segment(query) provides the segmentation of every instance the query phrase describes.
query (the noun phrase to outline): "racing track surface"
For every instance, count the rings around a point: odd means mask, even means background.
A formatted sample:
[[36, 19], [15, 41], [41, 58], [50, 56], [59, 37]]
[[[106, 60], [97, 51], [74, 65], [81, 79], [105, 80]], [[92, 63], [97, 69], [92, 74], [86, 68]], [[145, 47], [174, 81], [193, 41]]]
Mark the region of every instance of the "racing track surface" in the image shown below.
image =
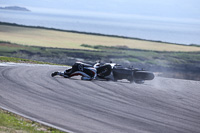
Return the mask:
[[200, 81], [192, 81], [162, 78], [156, 77], [153, 81], [149, 81], [142, 85], [138, 84], [131, 84], [125, 81], [116, 82], [108, 81], [81, 81], [79, 77], [70, 79], [66, 79], [61, 77], [50, 77], [51, 72], [58, 70], [64, 70], [64, 67], [43, 65], [34, 65], [13, 64], [0, 63], [0, 107], [27, 117], [40, 122], [54, 126], [65, 131], [81, 133], [163, 133], [200, 133]]

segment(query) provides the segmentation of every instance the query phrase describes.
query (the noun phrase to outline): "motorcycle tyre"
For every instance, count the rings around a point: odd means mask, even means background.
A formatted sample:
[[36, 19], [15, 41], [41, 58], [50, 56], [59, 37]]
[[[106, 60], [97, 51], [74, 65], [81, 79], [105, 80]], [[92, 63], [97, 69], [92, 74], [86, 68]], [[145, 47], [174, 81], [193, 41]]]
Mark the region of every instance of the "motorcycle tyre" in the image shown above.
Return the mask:
[[154, 74], [152, 72], [144, 71], [136, 71], [134, 74], [134, 79], [139, 80], [153, 80], [154, 78]]

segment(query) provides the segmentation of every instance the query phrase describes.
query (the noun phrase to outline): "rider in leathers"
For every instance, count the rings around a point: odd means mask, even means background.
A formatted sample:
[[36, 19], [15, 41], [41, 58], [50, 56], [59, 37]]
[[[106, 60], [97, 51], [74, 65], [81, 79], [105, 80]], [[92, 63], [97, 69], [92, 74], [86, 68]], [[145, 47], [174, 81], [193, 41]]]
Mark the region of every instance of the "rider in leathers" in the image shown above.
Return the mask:
[[80, 62], [76, 62], [72, 67], [72, 69], [68, 69], [63, 72], [56, 72], [52, 73], [51, 77], [52, 76], [53, 77], [57, 75], [64, 76], [62, 77], [69, 78], [73, 76], [78, 76], [78, 75], [82, 76], [81, 79], [84, 80], [90, 80], [95, 79], [97, 75], [97, 70], [95, 69], [99, 67], [99, 63], [96, 63], [94, 66]]

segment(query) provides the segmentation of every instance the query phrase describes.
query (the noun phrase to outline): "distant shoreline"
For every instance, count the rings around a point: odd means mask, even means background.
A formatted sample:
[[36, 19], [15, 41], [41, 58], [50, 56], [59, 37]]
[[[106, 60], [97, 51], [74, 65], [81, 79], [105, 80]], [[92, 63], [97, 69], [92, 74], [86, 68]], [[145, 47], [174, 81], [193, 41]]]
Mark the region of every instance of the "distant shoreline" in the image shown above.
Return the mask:
[[110, 35], [98, 33], [86, 32], [71, 30], [65, 30], [61, 29], [51, 28], [40, 26], [36, 26], [24, 25], [15, 23], [3, 22], [0, 21], [0, 25], [18, 26], [19, 27], [35, 28], [50, 30], [59, 31], [74, 33], [84, 34], [91, 35], [101, 36], [112, 37], [120, 38], [125, 39], [137, 40], [146, 41], [153, 42], [172, 44], [186, 46], [193, 46], [200, 47], [200, 45], [195, 44], [191, 44], [187, 45], [188, 44], [183, 44], [168, 42], [161, 41], [151, 40], [138, 38], [130, 37], [122, 36], [114, 35]]
[[0, 7], [0, 10], [7, 10], [20, 11], [26, 11], [30, 12], [30, 10], [24, 7], [14, 6], [7, 6], [3, 7]]

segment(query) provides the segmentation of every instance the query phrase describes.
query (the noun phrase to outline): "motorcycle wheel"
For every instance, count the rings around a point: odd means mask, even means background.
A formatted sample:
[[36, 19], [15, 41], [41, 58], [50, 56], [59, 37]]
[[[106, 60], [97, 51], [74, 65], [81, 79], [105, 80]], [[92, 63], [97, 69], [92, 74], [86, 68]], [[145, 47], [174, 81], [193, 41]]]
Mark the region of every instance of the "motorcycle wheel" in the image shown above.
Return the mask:
[[111, 66], [109, 65], [103, 65], [105, 66], [100, 66], [102, 67], [97, 68], [97, 76], [101, 78], [105, 78], [105, 77], [110, 75], [111, 73]]
[[154, 78], [154, 74], [152, 72], [144, 71], [136, 71], [134, 74], [134, 79], [141, 80], [153, 80]]

